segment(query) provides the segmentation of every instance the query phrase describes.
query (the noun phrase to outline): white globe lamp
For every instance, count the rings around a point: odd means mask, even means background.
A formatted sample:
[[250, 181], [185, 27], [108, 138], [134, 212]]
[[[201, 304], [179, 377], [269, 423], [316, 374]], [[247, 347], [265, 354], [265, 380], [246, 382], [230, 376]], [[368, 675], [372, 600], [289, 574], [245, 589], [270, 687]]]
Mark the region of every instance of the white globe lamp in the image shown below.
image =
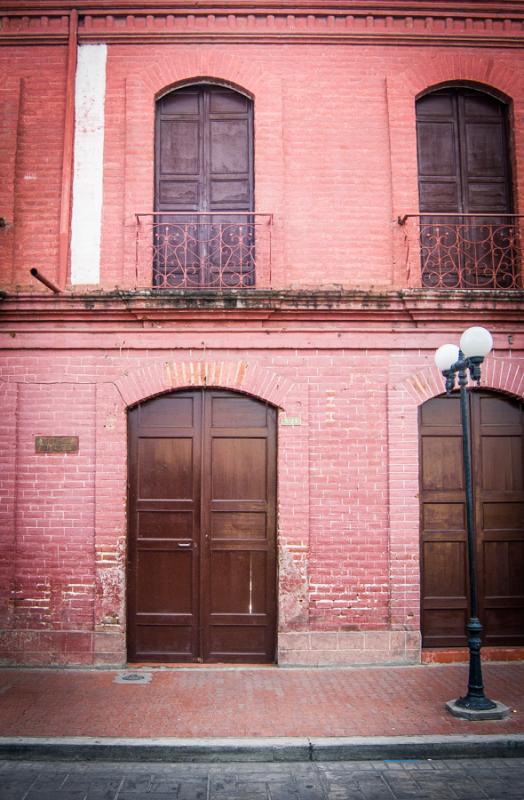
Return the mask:
[[450, 369], [452, 365], [458, 361], [459, 355], [459, 346], [452, 344], [444, 344], [438, 348], [435, 354], [435, 363], [440, 371], [446, 371]]
[[466, 358], [475, 357], [484, 358], [491, 350], [493, 346], [493, 339], [491, 333], [485, 328], [479, 326], [475, 326], [467, 329], [462, 335], [460, 341], [460, 348]]

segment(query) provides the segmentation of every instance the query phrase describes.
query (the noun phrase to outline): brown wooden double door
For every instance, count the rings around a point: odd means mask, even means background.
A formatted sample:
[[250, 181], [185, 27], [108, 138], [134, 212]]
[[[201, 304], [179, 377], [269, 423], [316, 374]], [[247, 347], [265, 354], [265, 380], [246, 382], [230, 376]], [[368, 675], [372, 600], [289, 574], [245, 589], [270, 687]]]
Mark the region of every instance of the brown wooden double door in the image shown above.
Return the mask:
[[179, 662], [187, 661], [268, 662], [274, 661], [276, 605], [275, 522], [276, 465], [276, 410], [254, 399], [231, 392], [200, 389], [164, 395], [135, 407], [129, 414], [129, 508], [130, 530], [128, 578], [128, 660]]
[[[469, 394], [472, 434], [472, 461], [477, 541], [476, 547], [479, 597], [479, 616], [484, 627], [483, 640], [486, 645], [524, 645], [524, 406], [505, 396], [476, 391]], [[465, 628], [468, 616], [467, 583], [467, 555], [462, 444], [459, 397], [437, 397], [425, 403], [420, 410], [421, 464], [421, 604], [423, 645], [427, 647], [462, 646], [466, 644]]]

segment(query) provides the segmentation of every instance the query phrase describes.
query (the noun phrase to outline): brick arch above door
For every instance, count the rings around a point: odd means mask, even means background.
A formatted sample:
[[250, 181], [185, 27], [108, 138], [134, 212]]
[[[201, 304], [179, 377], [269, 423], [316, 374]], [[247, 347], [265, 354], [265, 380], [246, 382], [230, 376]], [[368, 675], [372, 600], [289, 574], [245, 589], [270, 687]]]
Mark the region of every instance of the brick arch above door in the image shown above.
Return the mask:
[[[168, 361], [156, 363], [127, 372], [113, 384], [122, 402], [120, 419], [110, 431], [101, 423], [99, 443], [101, 458], [99, 462], [101, 494], [105, 491], [103, 484], [106, 479], [114, 480], [115, 473], [104, 470], [104, 456], [110, 461], [121, 437], [127, 409], [146, 399], [177, 390], [200, 387], [232, 390], [260, 399], [278, 408], [277, 500], [278, 506], [278, 527], [277, 532], [279, 567], [278, 614], [280, 632], [307, 628], [309, 619], [308, 576], [309, 542], [309, 445], [308, 432], [309, 416], [307, 387], [294, 382], [272, 370], [251, 361]], [[102, 422], [104, 415], [101, 401], [100, 417]]]
[[[443, 393], [444, 387], [442, 375], [436, 367], [426, 367], [390, 386], [388, 392], [389, 470], [391, 623], [393, 629], [420, 630], [419, 504], [419, 462], [418, 409], [424, 402]], [[482, 387], [520, 398], [524, 397], [524, 369], [509, 358], [496, 358], [492, 356], [486, 359], [482, 369]]]
[[223, 388], [247, 393], [278, 407], [288, 414], [300, 413], [300, 409], [308, 394], [286, 378], [273, 371], [247, 361], [169, 361], [155, 364], [129, 372], [115, 382], [126, 405], [130, 406], [164, 392], [192, 387], [208, 387]]

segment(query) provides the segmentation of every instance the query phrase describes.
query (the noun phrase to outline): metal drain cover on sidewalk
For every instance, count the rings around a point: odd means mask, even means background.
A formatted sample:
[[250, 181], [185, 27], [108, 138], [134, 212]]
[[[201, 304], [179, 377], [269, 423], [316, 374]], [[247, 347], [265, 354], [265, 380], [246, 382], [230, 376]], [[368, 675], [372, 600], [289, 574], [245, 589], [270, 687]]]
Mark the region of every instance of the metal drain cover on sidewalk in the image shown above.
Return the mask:
[[131, 672], [121, 672], [115, 677], [113, 682], [119, 684], [147, 684], [151, 683], [152, 673]]

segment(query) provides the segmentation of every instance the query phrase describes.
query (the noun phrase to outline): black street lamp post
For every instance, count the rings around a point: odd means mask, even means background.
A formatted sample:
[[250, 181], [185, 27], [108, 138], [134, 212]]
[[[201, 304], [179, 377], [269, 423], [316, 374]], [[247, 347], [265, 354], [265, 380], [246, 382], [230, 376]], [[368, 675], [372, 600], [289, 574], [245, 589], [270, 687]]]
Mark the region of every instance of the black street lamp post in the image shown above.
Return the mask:
[[435, 361], [445, 378], [446, 393], [449, 395], [455, 387], [457, 376], [460, 394], [460, 405], [463, 447], [463, 458], [465, 489], [466, 525], [469, 581], [469, 597], [470, 617], [467, 625], [469, 656], [469, 674], [467, 695], [446, 703], [447, 708], [453, 715], [469, 719], [499, 719], [509, 716], [510, 710], [504, 705], [485, 696], [483, 683], [481, 664], [481, 637], [482, 627], [478, 615], [478, 604], [476, 562], [476, 538], [471, 461], [471, 433], [469, 407], [467, 393], [468, 375], [475, 384], [480, 385], [481, 365], [486, 355], [492, 350], [492, 336], [485, 328], [473, 327], [465, 331], [460, 340], [460, 348], [455, 345], [444, 345], [436, 351]]

